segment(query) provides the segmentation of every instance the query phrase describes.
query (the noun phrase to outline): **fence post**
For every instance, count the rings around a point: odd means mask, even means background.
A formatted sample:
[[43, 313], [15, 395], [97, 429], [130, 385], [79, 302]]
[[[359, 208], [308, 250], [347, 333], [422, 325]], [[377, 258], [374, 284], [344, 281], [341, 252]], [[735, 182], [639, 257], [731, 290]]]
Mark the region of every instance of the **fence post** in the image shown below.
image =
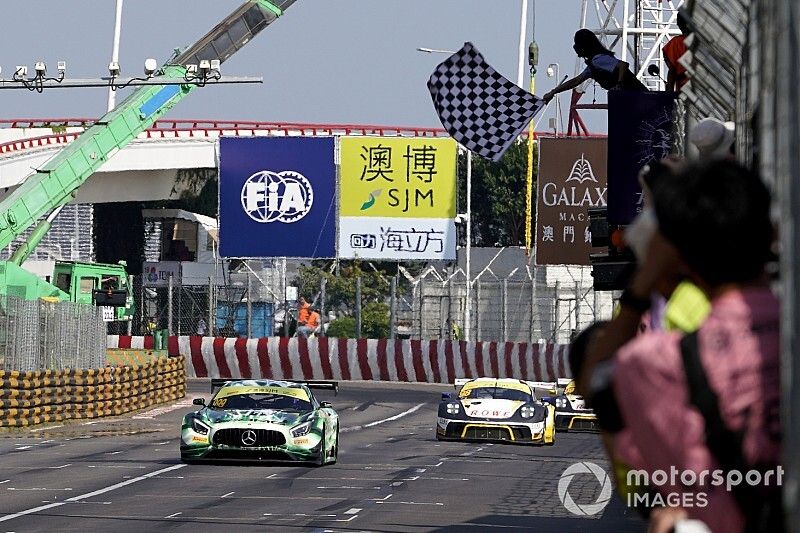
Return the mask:
[[252, 331], [252, 283], [250, 270], [248, 268], [246, 282], [247, 280], [247, 300], [246, 305], [247, 337], [248, 339], [253, 338]]
[[560, 326], [560, 304], [559, 300], [560, 292], [560, 282], [556, 281], [555, 287], [554, 308], [554, 318], [552, 338], [553, 342], [558, 342], [558, 333]]
[[593, 291], [593, 321], [597, 321], [598, 318], [597, 313], [598, 315], [598, 291], [594, 290]]
[[171, 272], [168, 281], [168, 302], [167, 325], [168, 335], [172, 335], [173, 329], [173, 276]]
[[208, 293], [208, 323], [207, 334], [210, 336], [214, 336], [214, 293], [213, 278], [209, 276]]
[[[580, 315], [581, 299], [579, 282], [575, 280], [575, 295], [576, 305], [575, 310], [576, 314], [575, 319], [575, 331], [580, 331]], [[572, 336], [570, 334], [570, 339]]]
[[389, 338], [393, 340], [395, 339], [396, 304], [397, 274], [391, 278], [390, 285], [390, 314], [389, 323], [390, 331]]
[[424, 298], [425, 278], [419, 280], [418, 286], [419, 296], [419, 338], [423, 340], [423, 334], [424, 330], [423, 326], [424, 322]]
[[501, 331], [502, 339], [505, 343], [509, 340], [508, 331], [508, 281], [505, 277], [502, 281], [501, 306], [502, 306], [501, 313]]
[[536, 305], [536, 279], [535, 270], [531, 270], [531, 291], [530, 296], [531, 300], [530, 313], [531, 311], [530, 322], [530, 331], [529, 340], [530, 344], [533, 344], [536, 338], [535, 333], [535, 315], [537, 306]]
[[356, 279], [355, 307], [356, 323], [356, 338], [361, 338], [362, 327], [361, 304], [361, 276], [359, 275]]
[[326, 295], [327, 279], [322, 276], [320, 284], [320, 326], [321, 332], [325, 333], [325, 323], [327, 322], [326, 305]]
[[[475, 293], [476, 302], [475, 303], [475, 329], [476, 333], [475, 340], [476, 342], [481, 340], [482, 336], [481, 325], [481, 308], [482, 280], [479, 278], [477, 281]], [[472, 340], [470, 339], [466, 339], [467, 341]]]
[[144, 274], [141, 275], [140, 298], [140, 320], [139, 324], [140, 330], [140, 334], [144, 335], [147, 334], [148, 327], [147, 325], [149, 321], [148, 318], [145, 314], [147, 305], [145, 294], [146, 294], [144, 282], [146, 278]]
[[[132, 325], [135, 318], [135, 310], [134, 312], [134, 316], [131, 316], [129, 320], [127, 321], [126, 332], [128, 336], [132, 336]], [[128, 286], [131, 291], [132, 296], [133, 296], [135, 300], [134, 283], [134, 279], [136, 278], [132, 275], [128, 277]]]

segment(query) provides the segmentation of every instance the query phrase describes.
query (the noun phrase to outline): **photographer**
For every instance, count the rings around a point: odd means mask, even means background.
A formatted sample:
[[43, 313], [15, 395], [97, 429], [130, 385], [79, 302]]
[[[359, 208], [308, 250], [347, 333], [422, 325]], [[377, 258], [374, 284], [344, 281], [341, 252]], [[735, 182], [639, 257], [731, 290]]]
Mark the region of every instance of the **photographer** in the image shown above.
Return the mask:
[[[655, 226], [636, 274], [621, 297], [619, 314], [587, 345], [586, 358], [578, 375], [578, 387], [606, 420], [618, 409], [616, 431], [625, 438], [615, 439], [614, 451], [625, 463], [651, 473], [657, 470], [691, 472], [777, 469], [781, 443], [779, 412], [779, 302], [769, 288], [765, 267], [771, 256], [773, 230], [769, 216], [770, 200], [768, 190], [757, 176], [731, 161], [716, 161], [679, 172], [667, 180], [659, 180], [651, 190]], [[651, 531], [670, 531], [676, 522], [687, 517], [702, 520], [713, 532], [781, 531], [780, 491], [774, 486], [739, 486], [729, 491], [723, 486], [659, 486], [659, 491], [677, 493], [705, 492], [708, 506], [666, 507], [653, 512]], [[711, 302], [711, 311], [695, 335], [672, 331], [649, 331], [635, 338], [638, 322], [650, 306], [651, 294], [685, 276], [701, 289]]]

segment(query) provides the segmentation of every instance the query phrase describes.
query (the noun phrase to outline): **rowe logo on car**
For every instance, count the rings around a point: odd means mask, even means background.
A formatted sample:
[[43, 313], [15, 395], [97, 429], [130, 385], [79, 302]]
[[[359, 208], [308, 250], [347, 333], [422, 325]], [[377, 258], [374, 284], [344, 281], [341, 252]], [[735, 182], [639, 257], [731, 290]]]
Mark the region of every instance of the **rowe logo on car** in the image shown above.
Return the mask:
[[467, 412], [467, 414], [472, 417], [499, 418], [508, 418], [512, 415], [510, 411], [504, 411], [484, 409], [472, 409]]
[[256, 433], [252, 430], [248, 430], [243, 432], [241, 438], [242, 443], [246, 446], [251, 446], [255, 444], [257, 440]]

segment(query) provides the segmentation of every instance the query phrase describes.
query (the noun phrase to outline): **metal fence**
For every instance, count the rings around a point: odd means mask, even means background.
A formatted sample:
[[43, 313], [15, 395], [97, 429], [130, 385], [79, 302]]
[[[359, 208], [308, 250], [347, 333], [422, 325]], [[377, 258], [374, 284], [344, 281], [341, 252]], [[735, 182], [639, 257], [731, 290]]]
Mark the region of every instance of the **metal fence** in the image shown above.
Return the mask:
[[[573, 334], [596, 320], [610, 317], [613, 302], [610, 292], [594, 292], [589, 268], [583, 267], [528, 267], [517, 270], [502, 278], [496, 276], [489, 270], [478, 273], [471, 281], [470, 298], [467, 302], [466, 276], [460, 269], [436, 270], [432, 268], [415, 277], [408, 276], [385, 277], [380, 289], [390, 320], [388, 335], [403, 338], [530, 342], [568, 342]], [[136, 318], [130, 323], [112, 326], [111, 333], [147, 334], [155, 329], [167, 329], [178, 336], [199, 334], [230, 337], [259, 337], [283, 334], [283, 317], [286, 305], [283, 296], [292, 279], [273, 279], [247, 271], [231, 274], [225, 284], [189, 285], [142, 289], [139, 278], [134, 283], [138, 297]], [[315, 307], [321, 308], [322, 319], [348, 317], [359, 318], [366, 302], [351, 301], [332, 309], [325, 299], [325, 287], [298, 287], [300, 294], [316, 295]], [[295, 314], [296, 303], [288, 304], [290, 313]], [[466, 321], [468, 304], [470, 320]]]
[[0, 302], [0, 369], [26, 371], [71, 368], [102, 368], [106, 362], [106, 326], [102, 319], [100, 308], [83, 304], [64, 302], [27, 301], [12, 297], [1, 297]]
[[[549, 279], [545, 271], [536, 272], [532, 269], [524, 269], [502, 279], [491, 275], [482, 275], [471, 281], [470, 298], [467, 302], [466, 275], [459, 269], [445, 277], [435, 272], [429, 272], [415, 281], [411, 297], [404, 310], [400, 310], [399, 316], [413, 338], [457, 338], [463, 340], [530, 342], [547, 341], [568, 343], [573, 334], [597, 320], [610, 317], [613, 301], [609, 292], [595, 292], [583, 272], [574, 279], [568, 275], [565, 280]], [[467, 324], [467, 304], [470, 308], [470, 320]]]

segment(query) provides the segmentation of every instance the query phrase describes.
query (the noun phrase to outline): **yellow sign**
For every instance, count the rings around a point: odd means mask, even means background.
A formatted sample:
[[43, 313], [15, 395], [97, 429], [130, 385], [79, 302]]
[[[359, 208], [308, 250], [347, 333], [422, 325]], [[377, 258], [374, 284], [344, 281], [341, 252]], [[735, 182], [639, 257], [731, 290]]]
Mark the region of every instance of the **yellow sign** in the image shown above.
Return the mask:
[[456, 213], [456, 142], [449, 138], [345, 137], [340, 140], [341, 165], [340, 170], [340, 215], [346, 217], [421, 218], [453, 218]]
[[212, 405], [217, 406], [217, 402], [225, 398], [236, 395], [259, 394], [269, 394], [286, 396], [296, 398], [307, 401], [309, 401], [309, 397], [304, 389], [298, 388], [270, 387], [244, 386], [238, 387], [226, 387], [220, 390], [214, 398]]

